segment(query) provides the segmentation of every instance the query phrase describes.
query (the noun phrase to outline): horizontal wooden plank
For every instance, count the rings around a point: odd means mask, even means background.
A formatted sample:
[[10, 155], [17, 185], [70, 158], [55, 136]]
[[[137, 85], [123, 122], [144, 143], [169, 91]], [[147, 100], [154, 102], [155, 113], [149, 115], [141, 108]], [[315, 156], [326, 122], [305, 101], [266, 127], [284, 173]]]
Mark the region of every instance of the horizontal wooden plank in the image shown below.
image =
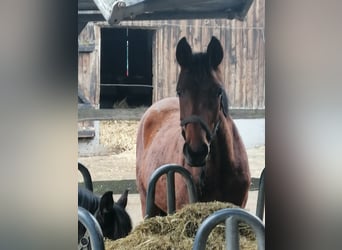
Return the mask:
[[88, 103], [78, 103], [78, 109], [93, 109], [96, 108], [92, 105]]
[[78, 138], [93, 138], [95, 135], [95, 130], [93, 129], [87, 129], [83, 130], [79, 130], [78, 133]]
[[138, 87], [149, 88], [153, 88], [153, 86], [149, 84], [137, 84], [131, 83], [133, 84], [128, 83], [126, 84], [121, 84], [117, 83], [119, 84], [113, 83], [114, 84], [109, 84], [105, 83], [107, 84], [100, 84], [101, 87]]
[[[109, 190], [113, 191], [114, 194], [119, 194], [123, 193], [125, 189], [130, 188], [130, 192], [131, 194], [138, 193], [138, 190], [136, 186], [136, 180], [134, 179], [129, 179], [125, 180], [118, 180], [98, 181], [94, 181], [93, 183], [94, 193], [95, 193], [100, 195]], [[259, 190], [259, 184], [260, 180], [261, 179], [252, 177], [250, 189], [248, 190], [252, 191], [256, 191]], [[84, 186], [84, 182], [77, 183], [81, 186]]]
[[95, 43], [90, 43], [92, 44], [79, 44], [78, 49], [79, 52], [88, 53], [93, 52], [95, 48]]
[[230, 109], [229, 112], [232, 118], [235, 119], [250, 119], [265, 118], [265, 110], [263, 109]]
[[[144, 108], [128, 109], [78, 109], [78, 121], [95, 120], [140, 120], [144, 112], [146, 111], [147, 107], [142, 107]], [[233, 119], [248, 119], [265, 118], [265, 109], [233, 109], [229, 111]]]
[[140, 120], [141, 117], [147, 108], [140, 108], [136, 109], [79, 109], [78, 112], [78, 121], [95, 120]]

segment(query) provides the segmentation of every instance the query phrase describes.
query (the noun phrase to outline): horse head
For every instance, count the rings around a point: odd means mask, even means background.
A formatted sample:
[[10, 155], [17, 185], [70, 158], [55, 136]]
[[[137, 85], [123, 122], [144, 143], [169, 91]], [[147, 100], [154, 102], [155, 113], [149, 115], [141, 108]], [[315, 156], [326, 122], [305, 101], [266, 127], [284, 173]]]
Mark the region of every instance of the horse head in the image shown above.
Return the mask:
[[192, 53], [192, 49], [184, 37], [179, 42], [176, 49], [176, 59], [181, 68], [176, 89], [179, 98], [180, 112], [180, 118], [182, 130], [182, 135], [185, 141], [183, 149], [183, 153], [186, 161], [190, 166], [204, 166], [208, 157], [210, 150], [210, 144], [214, 139], [221, 122], [221, 118], [220, 111], [226, 117], [228, 113], [228, 99], [222, 85], [222, 79], [219, 67], [223, 58], [223, 50], [218, 38], [212, 37], [205, 53]]
[[102, 230], [104, 237], [114, 240], [124, 237], [128, 235], [132, 228], [131, 219], [125, 209], [127, 204], [127, 200], [128, 190], [126, 190], [121, 196], [117, 202], [114, 202], [113, 197], [113, 192], [111, 191], [106, 192], [101, 198], [100, 201], [99, 206], [97, 210], [94, 215], [98, 222]]

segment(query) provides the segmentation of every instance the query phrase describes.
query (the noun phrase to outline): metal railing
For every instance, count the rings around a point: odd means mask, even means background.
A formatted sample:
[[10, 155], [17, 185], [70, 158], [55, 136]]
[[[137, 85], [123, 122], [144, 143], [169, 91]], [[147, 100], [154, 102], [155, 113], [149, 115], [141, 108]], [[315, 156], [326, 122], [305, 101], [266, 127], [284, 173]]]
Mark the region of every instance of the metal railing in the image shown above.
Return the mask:
[[260, 176], [259, 183], [259, 188], [257, 200], [256, 212], [256, 216], [258, 216], [262, 221], [263, 219], [265, 204], [265, 194], [264, 181], [265, 169], [264, 167]]
[[102, 231], [100, 227], [100, 226], [95, 218], [90, 212], [85, 209], [81, 207], [78, 207], [78, 220], [86, 229], [88, 233], [90, 240], [90, 245], [92, 250], [104, 250], [104, 244]]
[[225, 232], [226, 240], [226, 250], [235, 250], [239, 249], [239, 239], [238, 222], [243, 221], [252, 227], [256, 235], [257, 242], [258, 246], [258, 250], [265, 250], [265, 227], [262, 221], [256, 216], [242, 209], [238, 208], [225, 208], [227, 209], [222, 209], [215, 212], [204, 220], [200, 226], [196, 234], [192, 250], [204, 250], [206, 246], [207, 240], [210, 233], [219, 223], [225, 222], [226, 228]]
[[153, 172], [151, 176], [149, 181], [146, 199], [146, 209], [145, 218], [151, 217], [154, 205], [155, 197], [155, 187], [158, 180], [162, 175], [167, 174], [167, 204], [168, 214], [172, 214], [176, 211], [175, 198], [175, 181], [174, 176], [176, 172], [182, 175], [186, 182], [189, 198], [189, 203], [193, 203], [197, 201], [197, 194], [195, 186], [190, 172], [182, 166], [174, 164], [167, 164], [163, 165]]
[[84, 180], [85, 186], [88, 189], [93, 192], [93, 185], [91, 176], [89, 171], [88, 170], [83, 164], [79, 163], [78, 164], [78, 169], [82, 175]]

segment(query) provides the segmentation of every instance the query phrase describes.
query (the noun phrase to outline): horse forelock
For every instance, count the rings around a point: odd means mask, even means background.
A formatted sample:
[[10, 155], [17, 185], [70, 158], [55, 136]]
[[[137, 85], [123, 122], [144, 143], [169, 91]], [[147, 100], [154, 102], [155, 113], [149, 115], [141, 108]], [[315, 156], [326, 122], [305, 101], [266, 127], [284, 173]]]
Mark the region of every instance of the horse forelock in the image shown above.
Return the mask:
[[[204, 89], [212, 87], [212, 83], [219, 84], [222, 88], [222, 77], [220, 67], [213, 68], [209, 66], [208, 58], [206, 53], [193, 53], [191, 63], [187, 68], [182, 68], [180, 73], [179, 78], [177, 85], [177, 89], [181, 89], [180, 88], [193, 90], [194, 88], [199, 89], [205, 88]], [[209, 82], [208, 79], [213, 79]]]

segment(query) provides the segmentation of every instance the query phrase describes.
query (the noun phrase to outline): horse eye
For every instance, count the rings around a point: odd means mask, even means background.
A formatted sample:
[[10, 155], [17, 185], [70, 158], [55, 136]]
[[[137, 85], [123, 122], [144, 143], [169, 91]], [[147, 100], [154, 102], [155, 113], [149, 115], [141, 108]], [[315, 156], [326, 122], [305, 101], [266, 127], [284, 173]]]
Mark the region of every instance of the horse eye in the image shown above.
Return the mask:
[[183, 93], [183, 91], [179, 90], [176, 91], [178, 97], [181, 97]]

